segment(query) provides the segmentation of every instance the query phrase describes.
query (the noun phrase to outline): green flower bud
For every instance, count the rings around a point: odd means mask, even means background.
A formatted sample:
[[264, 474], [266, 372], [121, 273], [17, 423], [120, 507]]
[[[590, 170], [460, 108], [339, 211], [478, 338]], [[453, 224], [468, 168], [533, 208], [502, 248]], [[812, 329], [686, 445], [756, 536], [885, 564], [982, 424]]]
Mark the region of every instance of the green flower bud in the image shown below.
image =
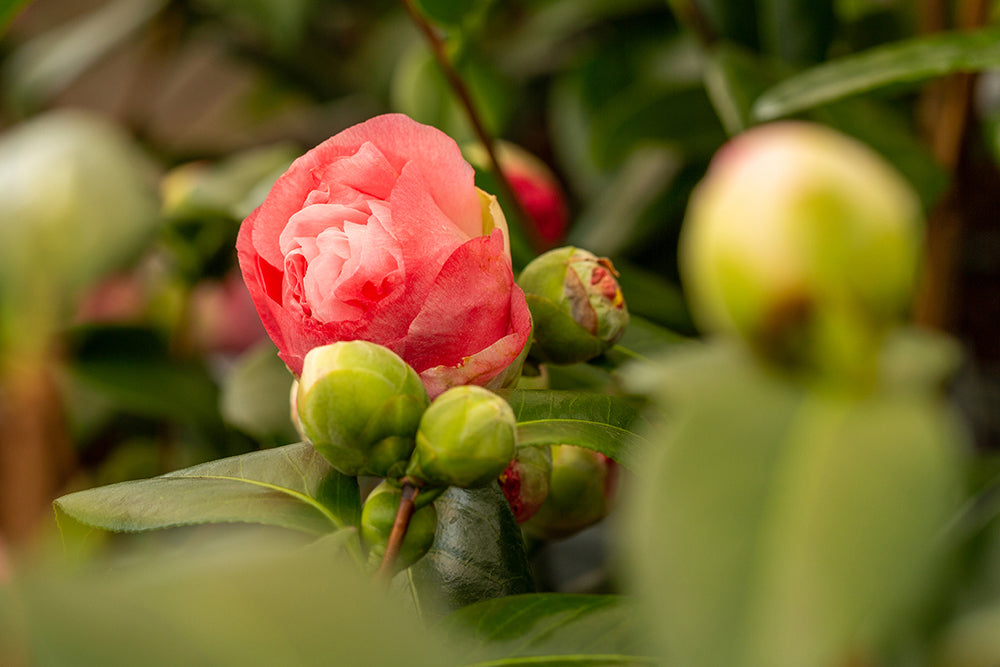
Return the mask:
[[99, 116], [79, 111], [61, 110], [40, 115], [0, 133], [0, 349], [34, 350], [74, 312], [77, 298], [104, 277], [132, 262], [155, 236], [160, 219], [155, 166], [134, 141], [118, 127]]
[[615, 461], [597, 452], [571, 445], [554, 445], [552, 449], [552, 470], [548, 495], [538, 512], [522, 525], [528, 534], [541, 539], [558, 539], [568, 537], [596, 523], [605, 517], [612, 508], [617, 490], [619, 467]]
[[571, 364], [589, 360], [605, 352], [621, 338], [630, 319], [622, 293], [615, 278], [617, 274], [609, 259], [597, 257], [588, 251], [568, 246], [550, 251], [533, 260], [523, 271], [518, 281], [525, 293], [534, 324], [534, 342], [531, 353], [542, 360], [557, 364]]
[[523, 523], [536, 513], [548, 495], [552, 468], [552, 454], [550, 446], [531, 446], [518, 448], [514, 459], [499, 477], [499, 483], [517, 522]]
[[364, 341], [349, 341], [314, 348], [306, 355], [295, 399], [295, 408], [301, 433], [338, 471], [348, 475], [369, 474], [382, 477], [398, 477], [402, 475], [414, 446], [417, 427], [429, 400], [419, 375], [398, 356], [384, 347]]
[[515, 455], [516, 439], [515, 432], [516, 420], [512, 410], [504, 399], [481, 387], [471, 385], [451, 388], [439, 396], [425, 412], [419, 426], [416, 446], [406, 474], [421, 483], [431, 486], [455, 486], [466, 488], [482, 486], [497, 478], [505, 469]]
[[[369, 495], [362, 509], [360, 532], [361, 539], [368, 552], [369, 567], [377, 568], [383, 559], [402, 495], [401, 490], [386, 482], [382, 482]], [[434, 541], [437, 522], [437, 511], [432, 502], [417, 508], [410, 520], [396, 564], [397, 571], [403, 570], [413, 564], [429, 551]]]
[[680, 270], [694, 315], [704, 330], [738, 335], [766, 357], [791, 364], [851, 375], [871, 372], [884, 333], [896, 323], [911, 301], [919, 259], [922, 227], [920, 202], [911, 188], [889, 164], [867, 146], [827, 128], [800, 122], [784, 122], [755, 128], [734, 139], [718, 153], [690, 201], [680, 244]]

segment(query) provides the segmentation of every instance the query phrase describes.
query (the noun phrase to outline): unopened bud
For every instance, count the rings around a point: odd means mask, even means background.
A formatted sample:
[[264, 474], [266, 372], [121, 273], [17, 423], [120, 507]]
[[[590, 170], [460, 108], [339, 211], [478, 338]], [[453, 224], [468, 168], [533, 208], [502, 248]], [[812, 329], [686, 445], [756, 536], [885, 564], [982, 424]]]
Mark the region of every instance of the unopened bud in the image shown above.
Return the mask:
[[531, 353], [542, 360], [558, 364], [571, 364], [586, 361], [600, 355], [614, 345], [622, 336], [629, 320], [626, 304], [616, 279], [617, 273], [609, 259], [598, 257], [585, 250], [569, 246], [550, 251], [533, 260], [523, 271], [518, 281], [525, 293], [534, 324], [534, 344]]
[[802, 122], [783, 122], [752, 129], [724, 146], [713, 160], [707, 174], [691, 198], [681, 238], [680, 270], [694, 315], [704, 330], [737, 334], [766, 357], [805, 366], [852, 373], [870, 367], [885, 330], [897, 322], [912, 298], [922, 234], [921, 206], [915, 192], [889, 164], [867, 146], [827, 128]]
[[[362, 509], [360, 528], [360, 536], [368, 552], [369, 566], [376, 569], [383, 559], [402, 496], [401, 490], [386, 482], [382, 482], [369, 495]], [[437, 520], [437, 512], [433, 503], [427, 503], [417, 508], [410, 519], [395, 566], [398, 571], [409, 567], [429, 551], [434, 542]]]
[[548, 494], [552, 467], [552, 458], [551, 447], [542, 445], [518, 448], [516, 456], [499, 477], [499, 483], [517, 522], [522, 523], [526, 521], [538, 511]]
[[466, 488], [482, 486], [497, 478], [506, 468], [515, 454], [516, 440], [516, 420], [512, 410], [504, 399], [481, 387], [470, 385], [450, 388], [435, 400], [423, 415], [417, 434], [417, 443], [406, 474], [421, 483], [431, 486], [455, 486]]
[[620, 469], [616, 462], [600, 453], [572, 445], [554, 445], [552, 449], [552, 469], [549, 493], [538, 512], [524, 524], [525, 531], [532, 536], [544, 539], [558, 539], [568, 537], [598, 522], [610, 512], [615, 498]]
[[337, 470], [347, 475], [368, 474], [384, 477], [398, 477], [402, 475], [414, 446], [417, 427], [429, 401], [422, 382], [414, 370], [387, 348], [364, 341], [348, 341], [315, 348], [306, 355], [295, 399], [295, 408], [301, 433]]

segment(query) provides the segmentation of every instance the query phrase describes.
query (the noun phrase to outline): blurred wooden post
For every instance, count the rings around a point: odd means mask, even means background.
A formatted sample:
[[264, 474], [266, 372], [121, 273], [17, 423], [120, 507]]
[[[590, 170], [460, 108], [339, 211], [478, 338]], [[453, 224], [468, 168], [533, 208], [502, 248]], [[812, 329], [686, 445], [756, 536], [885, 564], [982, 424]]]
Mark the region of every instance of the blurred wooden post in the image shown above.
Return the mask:
[[41, 520], [51, 513], [51, 502], [58, 490], [60, 472], [66, 461], [68, 442], [59, 392], [46, 360], [26, 361], [6, 363], [0, 376], [0, 535], [7, 544], [16, 546], [25, 542], [35, 533]]
[[[952, 294], [964, 225], [959, 188], [954, 182], [949, 191], [930, 213], [925, 244], [926, 252], [914, 313], [917, 323], [946, 331], [952, 324]], [[956, 73], [932, 82], [925, 88], [918, 110], [925, 136], [936, 159], [954, 175], [960, 163], [970, 116], [975, 76], [969, 73]], [[957, 22], [961, 29], [973, 29], [985, 25], [989, 14], [989, 0], [966, 0], [959, 4]], [[921, 30], [928, 33], [947, 29], [947, 3], [940, 0], [923, 0]]]

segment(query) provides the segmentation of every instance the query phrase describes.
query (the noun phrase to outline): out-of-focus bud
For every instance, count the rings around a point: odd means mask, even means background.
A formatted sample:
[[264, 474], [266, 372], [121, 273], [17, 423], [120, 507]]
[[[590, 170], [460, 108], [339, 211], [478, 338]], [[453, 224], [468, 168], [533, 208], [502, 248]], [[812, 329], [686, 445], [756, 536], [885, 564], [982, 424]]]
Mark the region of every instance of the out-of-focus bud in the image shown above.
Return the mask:
[[160, 215], [155, 186], [155, 169], [151, 161], [121, 129], [99, 117], [81, 112], [57, 111], [38, 116], [4, 132], [0, 138], [0, 318], [18, 322], [14, 327], [0, 321], [0, 334], [20, 337], [14, 344], [31, 344], [63, 319], [72, 316], [76, 298], [88, 287], [133, 260], [154, 236]]
[[238, 354], [246, 350], [267, 335], [248, 291], [239, 272], [230, 272], [222, 281], [203, 281], [196, 286], [191, 295], [191, 317], [192, 337], [200, 349], [212, 352]]
[[[518, 202], [529, 217], [544, 247], [552, 247], [564, 238], [568, 227], [569, 215], [564, 193], [551, 169], [542, 161], [519, 146], [501, 141], [496, 144], [497, 158]], [[463, 151], [471, 164], [478, 170], [488, 169], [489, 159], [485, 149], [480, 143], [463, 147]]]
[[617, 273], [609, 259], [600, 258], [585, 250], [569, 246], [549, 251], [535, 259], [524, 270], [517, 281], [525, 293], [534, 324], [534, 342], [531, 353], [542, 360], [557, 364], [571, 364], [586, 361], [600, 355], [614, 345], [622, 336], [629, 320], [626, 304], [615, 277]]
[[[360, 536], [368, 552], [369, 567], [377, 568], [383, 559], [402, 495], [401, 490], [386, 482], [381, 482], [369, 495], [362, 509], [360, 528]], [[429, 551], [434, 541], [437, 522], [437, 512], [433, 503], [428, 503], [417, 508], [411, 518], [395, 565], [398, 572], [413, 564]]]
[[598, 522], [610, 512], [616, 495], [620, 470], [616, 462], [600, 453], [572, 445], [554, 445], [552, 449], [552, 468], [549, 493], [538, 512], [522, 526], [528, 534], [541, 539], [559, 539], [568, 537]]
[[902, 177], [869, 147], [827, 128], [801, 122], [781, 122], [750, 130], [723, 147], [713, 160], [708, 173], [691, 198], [681, 238], [680, 267], [690, 303], [699, 324], [708, 331], [736, 334], [768, 358], [851, 376], [870, 372], [884, 332], [896, 323], [911, 301], [920, 251], [922, 220], [919, 199]]
[[551, 447], [542, 445], [518, 448], [515, 457], [499, 477], [499, 483], [517, 522], [524, 523], [538, 511], [548, 494], [552, 467], [552, 458]]
[[504, 399], [481, 387], [469, 385], [449, 389], [434, 401], [424, 414], [417, 433], [417, 443], [406, 474], [421, 484], [432, 486], [454, 486], [469, 488], [482, 486], [497, 478], [506, 468], [515, 455], [516, 441], [516, 421], [513, 411]]
[[339, 471], [348, 475], [366, 474], [394, 478], [402, 475], [414, 446], [417, 428], [429, 400], [419, 375], [398, 356], [384, 347], [364, 341], [348, 341], [314, 348], [306, 355], [294, 402], [301, 434]]

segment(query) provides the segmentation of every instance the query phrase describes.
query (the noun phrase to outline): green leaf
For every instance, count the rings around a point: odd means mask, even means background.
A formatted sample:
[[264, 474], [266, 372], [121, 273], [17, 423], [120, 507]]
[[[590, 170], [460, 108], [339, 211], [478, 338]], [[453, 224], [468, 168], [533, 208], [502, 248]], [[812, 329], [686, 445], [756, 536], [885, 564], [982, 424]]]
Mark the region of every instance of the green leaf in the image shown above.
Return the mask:
[[263, 443], [272, 444], [286, 443], [298, 438], [295, 428], [291, 420], [289, 405], [289, 395], [293, 379], [292, 375], [278, 357], [274, 345], [269, 341], [265, 341], [241, 355], [223, 383], [220, 401], [220, 410], [224, 419]]
[[410, 667], [436, 667], [459, 664], [449, 637], [423, 625], [388, 598], [384, 589], [343, 560], [342, 531], [300, 548], [300, 539], [286, 543], [269, 530], [266, 534], [189, 546], [180, 553], [144, 557], [140, 554], [82, 569], [24, 567], [18, 570], [11, 585], [0, 586], [0, 660], [2, 664], [171, 667], [179, 665], [403, 665]]
[[642, 81], [614, 98], [614, 104], [607, 105], [593, 122], [591, 147], [596, 163], [606, 168], [620, 166], [632, 151], [639, 146], [653, 142], [670, 144], [678, 148], [684, 156], [693, 159], [710, 155], [725, 141], [726, 137], [700, 82], [695, 86], [673, 85], [655, 87]]
[[638, 419], [637, 409], [627, 399], [608, 395], [573, 391], [535, 390], [514, 390], [501, 393], [510, 404], [518, 421], [517, 434], [519, 446], [547, 444], [572, 444], [599, 452], [630, 468], [634, 465], [636, 454], [642, 445], [642, 439], [632, 431]]
[[636, 641], [635, 605], [626, 598], [608, 595], [581, 595], [547, 593], [512, 596], [480, 602], [457, 611], [445, 618], [439, 627], [457, 638], [467, 637], [472, 643], [467, 654], [462, 656], [464, 663], [486, 663], [493, 665], [539, 664], [548, 665], [629, 665], [653, 663], [653, 659], [641, 652]]
[[433, 547], [422, 559], [394, 579], [394, 584], [408, 593], [419, 611], [426, 616], [440, 615], [482, 600], [533, 592], [534, 586], [520, 530], [498, 485], [490, 484], [485, 487], [471, 490], [450, 487], [435, 503], [438, 514], [438, 526]]
[[126, 482], [73, 493], [57, 499], [54, 504], [60, 523], [70, 519], [83, 524], [117, 532], [144, 531], [193, 524], [239, 522], [278, 526], [317, 535], [358, 524], [360, 513], [360, 501], [356, 479], [339, 474], [306, 442], [209, 462], [150, 479]]
[[971, 32], [951, 32], [916, 38], [876, 47], [863, 52], [828, 61], [782, 81], [759, 97], [753, 106], [753, 116], [758, 121], [768, 121], [864, 92], [892, 84], [916, 82], [958, 71], [973, 71], [1000, 66], [1000, 28], [992, 27]]
[[724, 354], [710, 346], [688, 354], [676, 353], [673, 363], [660, 368], [659, 400], [670, 415], [669, 429], [657, 435], [645, 461], [631, 543], [644, 615], [670, 664], [783, 665], [800, 667], [835, 664], [860, 647], [882, 646], [916, 614], [933, 588], [942, 544], [938, 540], [958, 501], [962, 439], [953, 414], [931, 393], [878, 393], [857, 399], [808, 391], [731, 350]]
[[729, 43], [722, 43], [712, 49], [705, 69], [704, 80], [706, 91], [727, 133], [731, 136], [738, 134], [753, 124], [751, 111], [754, 100], [782, 78], [785, 68]]
[[218, 388], [205, 367], [195, 362], [181, 361], [172, 357], [166, 337], [161, 331], [148, 327], [94, 325], [79, 327], [70, 331], [67, 343], [72, 361], [69, 370], [73, 379], [90, 390], [99, 392], [112, 400], [117, 407], [142, 415], [175, 419], [185, 423], [194, 423], [221, 437], [224, 428], [218, 412]]

